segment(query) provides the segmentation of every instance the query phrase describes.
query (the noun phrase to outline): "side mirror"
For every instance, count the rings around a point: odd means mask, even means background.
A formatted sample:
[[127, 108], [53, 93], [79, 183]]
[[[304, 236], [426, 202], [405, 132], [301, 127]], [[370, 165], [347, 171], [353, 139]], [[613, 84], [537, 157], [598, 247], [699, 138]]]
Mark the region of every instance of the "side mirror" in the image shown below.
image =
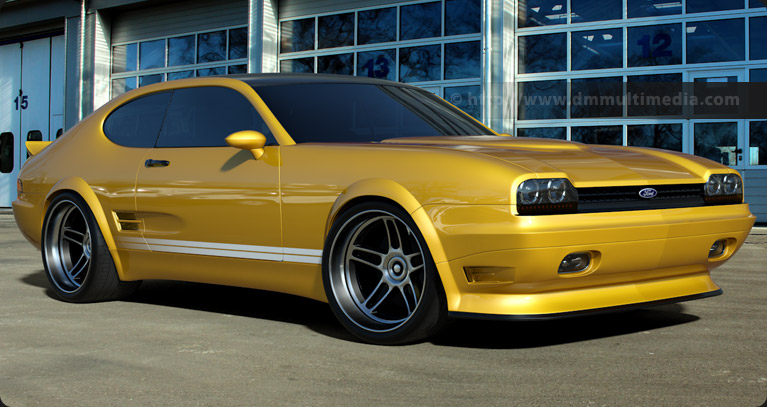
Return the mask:
[[243, 131], [235, 132], [226, 137], [227, 144], [238, 149], [249, 150], [253, 155], [256, 160], [260, 159], [264, 153], [264, 147], [266, 143], [266, 138], [261, 132], [250, 130], [245, 130]]

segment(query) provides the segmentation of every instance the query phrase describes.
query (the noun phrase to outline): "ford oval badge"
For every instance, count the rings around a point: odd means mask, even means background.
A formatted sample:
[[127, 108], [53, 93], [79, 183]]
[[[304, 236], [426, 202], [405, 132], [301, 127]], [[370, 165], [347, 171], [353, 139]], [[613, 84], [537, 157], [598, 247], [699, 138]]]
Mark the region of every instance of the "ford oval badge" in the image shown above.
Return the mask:
[[658, 193], [656, 189], [652, 188], [645, 188], [639, 191], [639, 195], [641, 198], [650, 199], [655, 197]]

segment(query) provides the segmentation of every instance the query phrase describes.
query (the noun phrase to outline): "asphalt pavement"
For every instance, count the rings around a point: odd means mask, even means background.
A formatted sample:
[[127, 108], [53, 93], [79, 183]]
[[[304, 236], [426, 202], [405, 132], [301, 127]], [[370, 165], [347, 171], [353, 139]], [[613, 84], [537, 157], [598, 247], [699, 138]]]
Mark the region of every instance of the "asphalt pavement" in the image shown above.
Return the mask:
[[547, 322], [503, 322], [457, 321], [438, 337], [426, 343], [396, 347], [371, 346], [355, 341], [334, 318], [326, 304], [287, 295], [237, 288], [174, 282], [145, 282], [134, 296], [126, 301], [92, 304], [68, 304], [52, 298], [38, 252], [20, 235], [10, 214], [0, 212], [0, 398], [8, 407], [37, 406], [555, 406], [761, 406], [767, 396], [767, 228], [756, 228], [740, 252], [728, 264], [712, 272], [725, 294], [714, 298], [623, 313]]

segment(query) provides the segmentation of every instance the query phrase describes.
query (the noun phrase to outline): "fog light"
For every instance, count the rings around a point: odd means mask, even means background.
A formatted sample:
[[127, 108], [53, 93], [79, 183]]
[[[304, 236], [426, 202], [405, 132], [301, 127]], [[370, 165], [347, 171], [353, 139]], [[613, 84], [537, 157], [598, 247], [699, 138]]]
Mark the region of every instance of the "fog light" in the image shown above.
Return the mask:
[[576, 273], [581, 272], [585, 270], [589, 267], [591, 260], [591, 254], [584, 252], [580, 253], [573, 253], [566, 256], [564, 258], [561, 262], [558, 271], [560, 274], [565, 273]]
[[722, 240], [717, 240], [710, 248], [708, 257], [710, 258], [714, 258], [722, 256], [725, 252], [726, 248], [726, 240], [724, 239], [720, 239]]

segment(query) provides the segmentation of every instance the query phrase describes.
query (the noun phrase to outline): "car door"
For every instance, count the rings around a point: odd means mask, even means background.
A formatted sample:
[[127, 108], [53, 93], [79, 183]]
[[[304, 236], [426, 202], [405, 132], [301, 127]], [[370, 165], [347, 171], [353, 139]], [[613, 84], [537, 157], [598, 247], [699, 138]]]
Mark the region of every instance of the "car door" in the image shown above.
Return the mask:
[[[144, 241], [134, 240], [134, 248], [151, 250], [152, 263], [142, 262], [143, 273], [154, 267], [156, 271], [173, 269], [180, 274], [162, 277], [203, 281], [207, 279], [190, 276], [201, 271], [195, 268], [212, 264], [199, 259], [215, 258], [224, 267], [227, 260], [240, 259], [282, 261], [280, 206], [278, 188], [280, 151], [264, 122], [247, 99], [235, 89], [214, 86], [179, 88], [174, 90], [157, 143], [138, 172], [136, 193], [137, 217], [141, 222]], [[224, 138], [239, 130], [257, 130], [268, 136], [265, 154], [257, 161], [251, 152], [228, 146]]]

